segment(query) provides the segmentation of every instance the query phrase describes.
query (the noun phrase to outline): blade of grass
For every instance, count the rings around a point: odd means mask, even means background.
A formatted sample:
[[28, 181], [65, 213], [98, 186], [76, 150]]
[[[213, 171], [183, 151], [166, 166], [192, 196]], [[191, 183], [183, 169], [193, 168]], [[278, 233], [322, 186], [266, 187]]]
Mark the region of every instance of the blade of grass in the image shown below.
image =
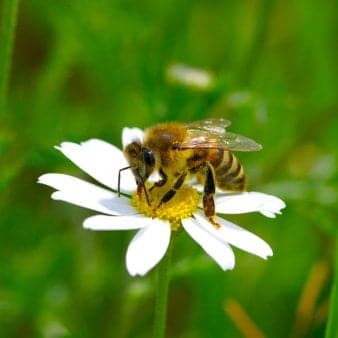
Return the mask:
[[266, 336], [262, 331], [252, 319], [239, 302], [234, 299], [229, 299], [224, 302], [224, 310], [228, 315], [235, 325], [245, 338], [265, 338]]
[[338, 233], [336, 236], [336, 246], [335, 267], [335, 275], [332, 288], [330, 304], [330, 309], [328, 321], [325, 338], [338, 338], [338, 286], [337, 288], [338, 282]]
[[317, 302], [321, 292], [327, 280], [328, 274], [328, 267], [326, 261], [321, 261], [315, 263], [312, 267], [303, 288], [295, 316], [295, 321], [291, 333], [290, 337], [305, 337], [308, 333], [315, 317], [314, 315], [316, 308]]
[[4, 0], [3, 5], [1, 22], [2, 22], [0, 34], [0, 114], [3, 114], [3, 112], [6, 102], [8, 83], [11, 64], [11, 59], [16, 25], [19, 0]]

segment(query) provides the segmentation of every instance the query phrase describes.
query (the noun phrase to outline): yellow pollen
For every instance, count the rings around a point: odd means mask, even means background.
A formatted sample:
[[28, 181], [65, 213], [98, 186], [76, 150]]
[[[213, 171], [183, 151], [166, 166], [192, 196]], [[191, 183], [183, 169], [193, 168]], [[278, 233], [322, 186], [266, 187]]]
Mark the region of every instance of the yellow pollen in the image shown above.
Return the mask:
[[197, 209], [200, 198], [198, 191], [190, 186], [186, 185], [183, 185], [168, 202], [162, 203], [160, 206], [160, 202], [164, 195], [172, 188], [172, 184], [167, 184], [162, 187], [155, 187], [151, 190], [147, 185], [147, 189], [150, 205], [148, 205], [144, 191], [142, 193], [139, 197], [135, 192], [132, 196], [131, 203], [139, 212], [149, 217], [169, 221], [172, 230], [176, 230], [179, 228], [182, 219], [189, 218]]

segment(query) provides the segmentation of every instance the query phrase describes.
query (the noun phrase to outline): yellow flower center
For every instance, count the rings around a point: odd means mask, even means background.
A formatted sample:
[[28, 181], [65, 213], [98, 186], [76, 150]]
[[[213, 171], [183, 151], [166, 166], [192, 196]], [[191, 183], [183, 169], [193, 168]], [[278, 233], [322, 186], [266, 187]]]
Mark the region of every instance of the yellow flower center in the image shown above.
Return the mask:
[[172, 185], [167, 184], [162, 187], [155, 187], [151, 190], [147, 185], [147, 190], [150, 203], [149, 206], [144, 191], [139, 197], [136, 192], [132, 196], [131, 203], [139, 212], [149, 217], [169, 221], [171, 226], [172, 230], [176, 230], [179, 228], [182, 219], [189, 218], [197, 209], [200, 198], [198, 191], [190, 186], [184, 185], [180, 188], [168, 202], [162, 203], [160, 206], [160, 202], [163, 197], [172, 187]]

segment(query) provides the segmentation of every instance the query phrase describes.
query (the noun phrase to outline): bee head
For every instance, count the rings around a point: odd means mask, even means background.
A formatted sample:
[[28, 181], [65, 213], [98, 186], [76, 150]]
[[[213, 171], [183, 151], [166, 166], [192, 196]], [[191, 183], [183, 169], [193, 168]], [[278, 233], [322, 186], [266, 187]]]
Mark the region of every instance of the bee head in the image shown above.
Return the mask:
[[149, 148], [143, 147], [139, 141], [134, 141], [127, 145], [124, 150], [124, 154], [127, 160], [134, 175], [138, 187], [142, 186], [143, 187], [148, 178], [155, 168], [155, 158], [153, 152]]

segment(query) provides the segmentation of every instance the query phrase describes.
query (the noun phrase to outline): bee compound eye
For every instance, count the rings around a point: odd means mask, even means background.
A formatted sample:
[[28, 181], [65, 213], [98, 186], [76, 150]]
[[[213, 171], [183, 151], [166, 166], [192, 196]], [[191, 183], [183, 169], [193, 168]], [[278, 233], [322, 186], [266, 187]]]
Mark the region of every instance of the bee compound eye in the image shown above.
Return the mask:
[[153, 152], [150, 149], [144, 148], [143, 152], [144, 156], [144, 162], [149, 166], [154, 166], [155, 164], [155, 160]]

